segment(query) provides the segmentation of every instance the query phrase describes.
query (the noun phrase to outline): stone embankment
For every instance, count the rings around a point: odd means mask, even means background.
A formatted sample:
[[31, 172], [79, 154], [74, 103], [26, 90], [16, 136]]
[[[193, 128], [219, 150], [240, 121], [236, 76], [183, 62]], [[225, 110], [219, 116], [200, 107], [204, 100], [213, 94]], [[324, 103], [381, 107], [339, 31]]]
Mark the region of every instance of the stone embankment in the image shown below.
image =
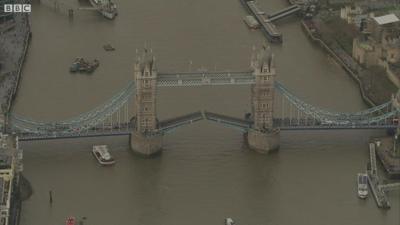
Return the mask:
[[[375, 106], [383, 103], [389, 100], [388, 97], [393, 93], [389, 93], [391, 88], [387, 88], [385, 93], [380, 93], [383, 91], [376, 91], [383, 87], [378, 87], [377, 83], [382, 83], [375, 79], [375, 84], [370, 82], [366, 82], [367, 78], [368, 71], [363, 68], [335, 42], [329, 42], [329, 44], [324, 40], [318, 28], [315, 24], [313, 20], [303, 20], [301, 24], [303, 29], [310, 38], [312, 40], [317, 43], [333, 57], [337, 63], [339, 63], [344, 69], [358, 84], [362, 98], [363, 98], [364, 102], [370, 106]], [[376, 79], [380, 79], [377, 75]]]
[[28, 14], [16, 14], [15, 19], [15, 25], [13, 29], [7, 30], [0, 33], [0, 60], [1, 64], [0, 71], [0, 95], [1, 115], [2, 115], [10, 111], [14, 99], [17, 92], [18, 87], [26, 54], [28, 49], [31, 36], [30, 22]]

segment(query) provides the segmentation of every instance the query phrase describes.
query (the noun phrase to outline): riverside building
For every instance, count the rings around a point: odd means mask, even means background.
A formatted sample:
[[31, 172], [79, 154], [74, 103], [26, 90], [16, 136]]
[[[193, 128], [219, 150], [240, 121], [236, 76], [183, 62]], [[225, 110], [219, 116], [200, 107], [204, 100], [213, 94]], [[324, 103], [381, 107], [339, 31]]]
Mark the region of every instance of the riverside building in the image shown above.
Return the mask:
[[23, 169], [22, 164], [22, 152], [19, 148], [18, 143], [18, 138], [13, 135], [9, 135], [0, 133], [0, 225], [12, 225], [16, 224], [17, 216], [19, 212], [20, 201], [19, 198], [19, 179], [20, 173]]

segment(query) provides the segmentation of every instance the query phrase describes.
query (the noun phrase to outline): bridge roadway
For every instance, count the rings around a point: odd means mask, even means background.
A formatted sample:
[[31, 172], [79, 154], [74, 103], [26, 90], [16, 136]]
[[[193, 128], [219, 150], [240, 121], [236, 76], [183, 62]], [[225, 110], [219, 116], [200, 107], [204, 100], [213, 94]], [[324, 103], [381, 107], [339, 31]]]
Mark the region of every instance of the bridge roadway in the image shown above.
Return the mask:
[[181, 126], [187, 125], [204, 119], [203, 113], [200, 111], [192, 113], [191, 113], [181, 116], [165, 120], [158, 123], [159, 129], [159, 131], [168, 132], [173, 130]]
[[[169, 133], [182, 126], [188, 125], [203, 120], [207, 120], [221, 124], [227, 127], [237, 129], [243, 132], [247, 132], [252, 127], [253, 121], [250, 119], [239, 118], [222, 114], [205, 111], [198, 111], [195, 112], [169, 119], [164, 120], [159, 122], [157, 132]], [[60, 139], [86, 137], [115, 136], [128, 135], [132, 132], [134, 128], [131, 123], [115, 123], [112, 125], [109, 124], [95, 127], [85, 130], [75, 130], [75, 132], [53, 131], [45, 134], [21, 133], [19, 135], [21, 141], [45, 140], [52, 139]], [[312, 118], [274, 118], [274, 125], [281, 130], [320, 130], [343, 129], [380, 129], [397, 128], [397, 124], [391, 123], [393, 124], [369, 124], [359, 125], [355, 124], [343, 125], [322, 123]]]

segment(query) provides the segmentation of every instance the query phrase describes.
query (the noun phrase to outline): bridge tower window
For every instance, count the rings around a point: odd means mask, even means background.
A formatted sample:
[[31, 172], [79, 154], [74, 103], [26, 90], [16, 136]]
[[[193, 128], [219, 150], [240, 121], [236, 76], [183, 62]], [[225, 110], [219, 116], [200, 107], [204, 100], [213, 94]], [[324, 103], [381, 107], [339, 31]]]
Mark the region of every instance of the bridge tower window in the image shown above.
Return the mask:
[[151, 87], [150, 86], [150, 81], [148, 80], [144, 80], [144, 84], [145, 88]]

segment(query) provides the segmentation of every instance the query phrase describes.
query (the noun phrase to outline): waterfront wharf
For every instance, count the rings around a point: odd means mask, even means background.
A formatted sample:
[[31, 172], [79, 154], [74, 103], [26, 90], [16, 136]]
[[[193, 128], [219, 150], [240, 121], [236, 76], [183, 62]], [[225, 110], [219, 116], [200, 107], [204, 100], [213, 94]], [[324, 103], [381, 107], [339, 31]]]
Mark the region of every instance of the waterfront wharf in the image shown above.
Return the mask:
[[370, 164], [370, 168], [367, 170], [368, 180], [369, 185], [377, 205], [380, 208], [388, 209], [390, 208], [390, 204], [388, 200], [385, 192], [380, 183], [377, 171], [375, 143], [371, 142], [373, 143], [369, 143]]
[[250, 12], [259, 23], [264, 34], [269, 41], [275, 43], [281, 43], [282, 41], [282, 35], [277, 29], [270, 19], [264, 17], [265, 14], [266, 13], [259, 9], [255, 2], [256, 1], [241, 0], [242, 4], [247, 10], [249, 12]]
[[395, 144], [398, 141], [393, 137], [382, 137], [378, 138], [375, 138], [375, 143], [377, 143], [376, 147], [376, 151], [377, 155], [381, 162], [388, 176], [393, 179], [398, 178], [400, 178], [400, 157], [399, 153], [395, 153], [394, 148], [396, 147]]

